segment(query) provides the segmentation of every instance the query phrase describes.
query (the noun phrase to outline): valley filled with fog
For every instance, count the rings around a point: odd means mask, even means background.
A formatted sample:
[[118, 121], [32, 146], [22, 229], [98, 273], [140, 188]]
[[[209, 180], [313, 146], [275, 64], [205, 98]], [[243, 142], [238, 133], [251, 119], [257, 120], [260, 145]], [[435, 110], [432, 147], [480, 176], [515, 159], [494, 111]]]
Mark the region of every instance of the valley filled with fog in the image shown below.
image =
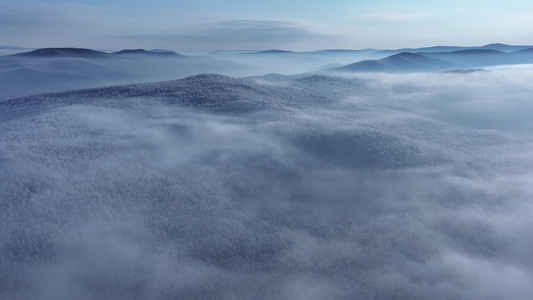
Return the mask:
[[532, 48], [508, 48], [498, 45], [471, 49], [403, 49], [396, 51], [321, 51], [302, 53], [276, 51], [250, 52], [218, 52], [162, 56], [160, 51], [94, 54], [11, 55], [0, 57], [0, 299], [481, 299], [529, 299], [533, 292], [533, 201], [533, 65]]

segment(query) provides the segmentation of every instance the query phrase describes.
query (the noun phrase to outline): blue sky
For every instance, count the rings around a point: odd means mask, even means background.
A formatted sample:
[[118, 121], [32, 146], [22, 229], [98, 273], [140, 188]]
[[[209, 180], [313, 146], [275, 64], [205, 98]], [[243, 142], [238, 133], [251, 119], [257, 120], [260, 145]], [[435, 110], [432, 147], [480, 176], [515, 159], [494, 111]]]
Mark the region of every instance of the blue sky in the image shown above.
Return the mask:
[[331, 48], [395, 48], [440, 45], [479, 45], [496, 42], [515, 44], [533, 44], [533, 1], [528, 0], [494, 1], [426, 1], [412, 0], [396, 1], [355, 1], [251, 0], [205, 0], [183, 1], [155, 0], [150, 1], [128, 0], [109, 1], [57, 0], [28, 1], [24, 0], [0, 0], [0, 43], [30, 47], [51, 47], [68, 46], [111, 49], [134, 48], [161, 48], [177, 50], [250, 49], [268, 49], [309, 50]]

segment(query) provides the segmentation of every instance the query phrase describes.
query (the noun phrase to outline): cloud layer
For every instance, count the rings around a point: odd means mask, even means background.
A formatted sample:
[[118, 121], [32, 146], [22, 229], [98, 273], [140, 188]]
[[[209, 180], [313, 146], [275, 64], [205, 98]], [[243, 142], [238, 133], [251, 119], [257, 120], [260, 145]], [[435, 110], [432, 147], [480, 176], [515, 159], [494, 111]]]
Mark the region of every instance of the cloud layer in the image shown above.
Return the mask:
[[530, 17], [526, 12], [531, 10], [531, 4], [525, 1], [508, 1], [505, 5], [477, 1], [448, 3], [429, 3], [413, 0], [399, 4], [361, 1], [354, 3], [337, 2], [333, 4], [272, 1], [260, 1], [252, 4], [239, 1], [221, 4], [210, 0], [204, 0], [193, 3], [161, 1], [117, 1], [109, 2], [80, 0], [72, 3], [42, 1], [34, 3], [18, 0], [7, 0], [0, 4], [0, 31], [4, 44], [32, 47], [49, 47], [68, 46], [119, 50], [125, 48], [157, 48], [177, 50], [258, 49], [283, 48], [293, 50], [340, 49], [424, 47], [437, 44], [460, 45], [479, 45], [497, 42], [512, 44], [527, 44], [531, 26]]
[[[298, 23], [291, 21], [238, 19], [234, 20], [226, 20], [218, 22], [197, 24], [174, 30], [164, 30], [170, 33], [156, 33], [142, 37], [153, 42], [172, 43], [179, 45], [181, 49], [258, 49], [283, 48], [290, 48], [299, 43], [311, 40], [332, 38], [331, 36], [315, 33]], [[118, 38], [129, 40], [134, 40], [139, 39], [139, 36], [125, 35]]]
[[267, 76], [258, 82], [206, 74], [173, 82], [60, 94], [1, 102], [0, 172], [0, 296], [10, 299], [196, 299], [200, 298], [309, 299], [363, 298], [368, 299], [525, 299], [532, 294], [531, 182], [533, 135], [530, 70], [510, 70], [502, 72], [338, 78], [317, 75], [304, 77]]

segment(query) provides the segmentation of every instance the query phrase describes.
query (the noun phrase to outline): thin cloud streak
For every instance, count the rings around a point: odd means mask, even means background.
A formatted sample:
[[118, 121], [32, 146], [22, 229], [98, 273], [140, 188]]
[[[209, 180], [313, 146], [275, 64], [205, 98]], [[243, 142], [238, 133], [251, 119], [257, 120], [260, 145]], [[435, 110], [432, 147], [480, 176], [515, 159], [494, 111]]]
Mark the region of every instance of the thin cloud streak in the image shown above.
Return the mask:
[[199, 42], [213, 41], [214, 42], [234, 42], [238, 43], [249, 42], [265, 42], [266, 39], [270, 42], [287, 42], [300, 39], [314, 35], [314, 34], [305, 28], [301, 28], [290, 22], [273, 21], [265, 20], [229, 20], [216, 23], [209, 24], [200, 30], [178, 33], [178, 37], [188, 40]]
[[527, 44], [531, 33], [527, 11], [531, 11], [526, 2], [502, 5], [488, 5], [482, 10], [478, 9], [479, 5], [460, 3], [441, 4], [409, 3], [396, 4], [386, 3], [357, 3], [347, 8], [334, 5], [276, 5], [267, 1], [255, 7], [222, 5], [208, 2], [187, 5], [165, 2], [141, 3], [136, 1], [111, 3], [80, 1], [76, 3], [50, 3], [44, 0], [37, 3], [8, 0], [0, 3], [0, 31], [2, 43], [27, 47], [53, 47], [64, 46], [94, 48], [119, 49], [135, 47], [160, 48], [171, 48], [175, 50], [256, 49], [284, 48], [288, 50], [312, 50], [328, 48], [380, 48], [385, 49], [428, 46], [438, 44], [460, 45], [485, 44], [496, 42], [511, 44]]
[[422, 20], [427, 18], [427, 14], [419, 13], [415, 13], [417, 14], [368, 14], [360, 15], [355, 18], [357, 20], [364, 20], [387, 21], [393, 21], [391, 22], [400, 21], [407, 21]]
[[306, 40], [313, 40], [320, 39], [329, 40], [340, 37], [340, 35], [323, 34], [317, 33], [293, 21], [237, 19], [239, 20], [226, 20], [218, 22], [201, 24], [195, 28], [185, 28], [167, 33], [159, 34], [157, 33], [140, 36], [136, 35], [124, 35], [117, 37], [126, 40], [149, 40], [154, 42], [173, 43], [179, 45], [180, 49], [187, 48], [196, 50], [219, 49], [259, 49], [284, 47], [299, 42], [305, 43]]
[[27, 26], [25, 27], [36, 25], [44, 26], [53, 25], [72, 25], [81, 21], [79, 17], [89, 14], [106, 12], [108, 10], [103, 7], [80, 4], [44, 4], [24, 5], [2, 4], [0, 2], [0, 24], [5, 29], [11, 26]]

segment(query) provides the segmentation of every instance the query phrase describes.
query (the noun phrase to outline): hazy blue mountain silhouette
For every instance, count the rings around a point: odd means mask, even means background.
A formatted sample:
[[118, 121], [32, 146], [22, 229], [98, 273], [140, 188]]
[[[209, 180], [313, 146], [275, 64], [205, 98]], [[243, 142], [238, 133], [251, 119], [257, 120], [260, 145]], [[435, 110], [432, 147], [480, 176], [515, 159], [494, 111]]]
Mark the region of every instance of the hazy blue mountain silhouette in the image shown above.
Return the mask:
[[120, 84], [161, 81], [181, 78], [200, 73], [223, 73], [228, 70], [241, 70], [246, 66], [230, 61], [220, 60], [207, 57], [191, 57], [182, 55], [172, 51], [164, 50], [125, 49], [116, 53], [111, 53], [81, 48], [44, 48], [12, 55], [0, 56], [0, 99], [19, 97], [38, 93], [55, 92], [70, 89], [77, 89]]
[[375, 54], [384, 55], [391, 55], [404, 52], [422, 53], [445, 52], [450, 52], [466, 50], [494, 50], [508, 53], [529, 48], [533, 46], [529, 45], [510, 45], [499, 43], [494, 43], [481, 46], [466, 47], [464, 46], [436, 46], [416, 48], [404, 48], [400, 49], [380, 50], [375, 52]]
[[426, 72], [450, 70], [458, 67], [456, 65], [447, 61], [435, 58], [428, 57], [421, 54], [408, 52], [405, 52], [397, 54], [378, 60], [365, 60], [347, 65], [342, 67], [333, 69], [334, 70], [350, 72], [385, 72], [389, 73], [402, 72]]
[[42, 48], [31, 51], [15, 54], [13, 56], [38, 57], [67, 57], [90, 58], [108, 58], [112, 56], [111, 54], [99, 51], [89, 49], [81, 48]]
[[531, 45], [509, 45], [501, 43], [494, 43], [486, 45], [478, 48], [480, 49], [484, 49], [495, 50], [505, 52], [513, 52], [525, 49], [532, 47]]
[[392, 55], [401, 53], [406, 52], [418, 53], [433, 52], [448, 52], [462, 50], [469, 49], [468, 47], [454, 46], [431, 46], [433, 47], [411, 48], [392, 49], [390, 50], [379, 50], [375, 52], [375, 54], [384, 55]]
[[488, 48], [503, 48], [508, 50], [524, 46], [511, 46], [503, 44], [492, 44], [481, 47], [447, 52], [404, 52], [392, 55], [382, 59], [376, 60], [364, 60], [340, 67], [332, 70], [352, 72], [385, 72], [389, 73], [400, 72], [424, 72], [445, 71], [467, 69], [474, 69], [499, 65], [514, 64], [526, 64], [533, 63], [533, 47], [523, 49], [509, 53]]
[[529, 56], [533, 58], [533, 47], [529, 48], [528, 48], [520, 50], [513, 52], [512, 53], [512, 54], [520, 56], [520, 57]]
[[148, 51], [144, 49], [126, 49], [115, 52], [113, 52], [113, 54], [120, 55], [146, 55], [150, 56], [169, 57], [185, 57], [184, 55], [168, 50], [161, 50], [157, 49]]
[[372, 54], [381, 50], [376, 49], [373, 49], [370, 48], [366, 49], [362, 49], [358, 50], [350, 49], [330, 49], [311, 51], [304, 52], [302, 53], [317, 54], [340, 54], [344, 55], [349, 54]]
[[502, 51], [487, 49], [467, 49], [469, 50], [464, 50], [448, 52], [425, 53], [426, 56], [449, 61], [466, 68], [470, 68], [485, 67], [506, 64], [514, 64], [525, 63], [521, 58], [509, 53], [502, 52]]
[[42, 48], [31, 51], [15, 54], [12, 56], [33, 57], [67, 57], [88, 58], [92, 59], [97, 58], [110, 58], [116, 55], [122, 56], [123, 55], [142, 55], [164, 57], [184, 57], [184, 56], [173, 51], [156, 49], [154, 50], [148, 51], [144, 49], [126, 49], [111, 53], [104, 52], [85, 48]]
[[248, 53], [249, 54], [270, 54], [274, 55], [279, 54], [292, 54], [296, 52], [286, 50], [272, 49], [268, 50], [256, 51]]

